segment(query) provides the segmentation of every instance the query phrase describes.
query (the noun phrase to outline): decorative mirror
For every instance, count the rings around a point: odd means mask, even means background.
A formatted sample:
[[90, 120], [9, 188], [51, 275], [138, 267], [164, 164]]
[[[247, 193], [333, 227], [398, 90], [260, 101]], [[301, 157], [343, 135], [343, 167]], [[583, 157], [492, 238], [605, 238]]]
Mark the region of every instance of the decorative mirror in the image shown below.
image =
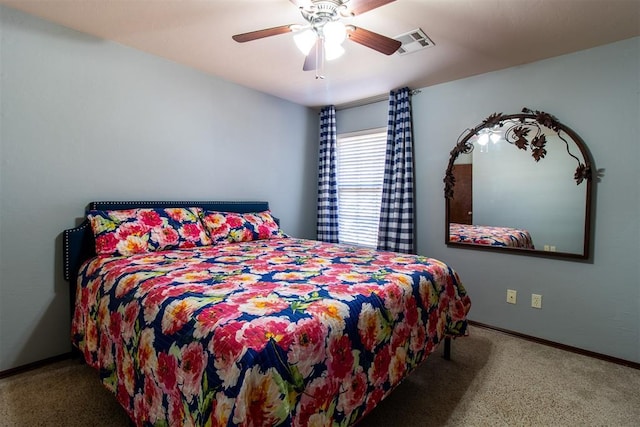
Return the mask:
[[579, 136], [548, 113], [524, 108], [520, 114], [505, 115], [501, 113], [494, 113], [473, 129], [465, 130], [452, 151], [445, 177], [446, 221], [446, 244], [450, 246], [503, 251], [525, 254], [564, 258], [587, 259], [590, 253], [592, 173], [592, 163], [586, 146]]

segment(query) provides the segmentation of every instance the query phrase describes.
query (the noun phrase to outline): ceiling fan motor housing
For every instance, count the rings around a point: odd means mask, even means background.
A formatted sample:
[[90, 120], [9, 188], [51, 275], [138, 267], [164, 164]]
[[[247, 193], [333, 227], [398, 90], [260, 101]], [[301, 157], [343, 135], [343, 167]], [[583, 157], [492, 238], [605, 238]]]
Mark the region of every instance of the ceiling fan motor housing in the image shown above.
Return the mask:
[[339, 20], [340, 11], [346, 10], [346, 7], [343, 1], [339, 0], [320, 0], [312, 2], [314, 3], [308, 8], [300, 8], [301, 13], [305, 20], [310, 23], [313, 28], [317, 31], [321, 30], [326, 23]]

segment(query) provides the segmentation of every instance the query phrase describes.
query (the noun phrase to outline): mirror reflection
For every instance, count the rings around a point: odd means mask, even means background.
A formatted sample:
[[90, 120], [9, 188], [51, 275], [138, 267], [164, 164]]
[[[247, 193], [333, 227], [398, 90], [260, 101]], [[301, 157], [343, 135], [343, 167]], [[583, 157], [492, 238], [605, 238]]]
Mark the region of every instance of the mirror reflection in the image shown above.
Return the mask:
[[513, 115], [493, 114], [481, 124], [464, 132], [453, 151], [445, 177], [445, 195], [447, 202], [446, 241], [448, 245], [539, 253], [549, 256], [587, 258], [589, 253], [591, 174], [591, 163], [585, 145], [575, 132], [558, 122], [556, 118], [544, 112], [534, 111], [525, 108], [522, 113]]

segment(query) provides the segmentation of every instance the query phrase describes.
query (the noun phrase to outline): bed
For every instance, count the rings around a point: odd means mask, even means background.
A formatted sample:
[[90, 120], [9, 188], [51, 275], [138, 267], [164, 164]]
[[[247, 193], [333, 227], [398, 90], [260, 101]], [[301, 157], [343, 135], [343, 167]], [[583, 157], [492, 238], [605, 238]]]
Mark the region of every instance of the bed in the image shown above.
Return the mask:
[[92, 202], [81, 225], [63, 232], [65, 278], [71, 283], [73, 299], [72, 344], [88, 364], [97, 369], [104, 386], [112, 392], [136, 425], [352, 425], [362, 419], [435, 349], [452, 338], [466, 335], [470, 300], [456, 272], [443, 262], [430, 258], [326, 243], [286, 236], [264, 202]]
[[449, 230], [449, 236], [450, 242], [468, 243], [480, 245], [510, 247], [528, 249], [534, 249], [534, 247], [531, 235], [527, 230], [508, 227], [502, 227], [478, 225], [472, 225], [456, 223], [450, 223]]

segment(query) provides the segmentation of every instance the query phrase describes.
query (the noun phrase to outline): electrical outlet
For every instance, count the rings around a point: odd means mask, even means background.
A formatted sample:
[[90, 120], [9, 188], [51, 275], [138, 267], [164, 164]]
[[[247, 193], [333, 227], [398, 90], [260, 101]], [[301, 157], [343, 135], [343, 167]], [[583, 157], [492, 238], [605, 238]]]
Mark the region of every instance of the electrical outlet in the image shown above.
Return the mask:
[[550, 245], [544, 245], [544, 251], [550, 251]]
[[516, 303], [517, 292], [514, 290], [509, 290], [508, 288], [507, 293], [507, 303], [513, 304], [517, 304]]
[[532, 294], [531, 299], [531, 305], [534, 309], [535, 308], [541, 309], [542, 305], [542, 295], [536, 294]]
[[556, 252], [556, 246], [552, 245], [551, 245], [549, 249], [551, 252]]

